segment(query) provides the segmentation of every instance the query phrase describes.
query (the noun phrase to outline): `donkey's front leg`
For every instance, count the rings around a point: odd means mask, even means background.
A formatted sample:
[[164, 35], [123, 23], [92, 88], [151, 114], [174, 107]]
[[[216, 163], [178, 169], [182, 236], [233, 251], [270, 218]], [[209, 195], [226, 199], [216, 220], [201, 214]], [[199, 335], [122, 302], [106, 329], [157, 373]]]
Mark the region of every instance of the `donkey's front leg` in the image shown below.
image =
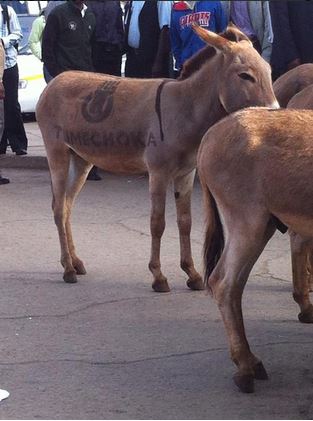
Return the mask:
[[54, 154], [48, 153], [49, 164], [51, 176], [52, 192], [53, 196], [52, 205], [54, 216], [54, 220], [58, 230], [61, 249], [61, 263], [64, 268], [64, 273], [63, 278], [65, 282], [72, 283], [77, 282], [76, 273], [73, 263], [69, 247], [66, 231], [66, 222], [68, 218], [68, 214], [69, 210], [66, 204], [66, 186], [70, 157], [69, 152], [60, 148]]
[[191, 219], [191, 196], [194, 182], [195, 170], [183, 176], [177, 177], [174, 181], [175, 196], [177, 215], [177, 222], [179, 231], [180, 241], [181, 263], [181, 267], [187, 274], [189, 278], [187, 282], [188, 287], [193, 290], [203, 290], [204, 288], [203, 281], [199, 273], [196, 271], [192, 257], [190, 238], [192, 220]]
[[301, 311], [298, 316], [300, 322], [307, 323], [313, 323], [313, 307], [309, 297], [310, 279], [310, 273], [308, 273], [308, 265], [312, 248], [312, 239], [302, 237], [294, 232], [290, 232], [290, 240], [292, 260], [293, 286], [294, 291], [293, 294], [294, 299], [299, 305]]
[[165, 211], [166, 193], [169, 181], [167, 175], [163, 174], [149, 174], [149, 185], [151, 204], [151, 213], [150, 226], [152, 239], [151, 248], [151, 255], [149, 264], [149, 268], [153, 275], [154, 279], [152, 286], [155, 292], [169, 292], [170, 290], [166, 277], [161, 273], [160, 254], [161, 238], [165, 228]]

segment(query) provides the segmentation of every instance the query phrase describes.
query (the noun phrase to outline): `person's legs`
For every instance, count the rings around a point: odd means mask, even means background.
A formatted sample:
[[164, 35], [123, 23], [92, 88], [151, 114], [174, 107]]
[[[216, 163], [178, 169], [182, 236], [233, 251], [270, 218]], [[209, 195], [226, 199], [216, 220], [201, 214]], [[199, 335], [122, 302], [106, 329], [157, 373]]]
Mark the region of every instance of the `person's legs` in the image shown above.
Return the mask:
[[4, 115], [5, 117], [4, 132], [1, 143], [1, 150], [5, 145], [7, 141], [8, 141], [13, 151], [19, 154], [25, 154], [26, 152], [28, 143], [22, 118], [20, 105], [18, 101], [18, 86], [19, 74], [17, 65], [4, 71], [3, 80], [6, 95], [4, 101]]
[[[0, 100], [0, 138], [2, 137], [4, 126], [4, 111], [3, 100]], [[7, 184], [9, 183], [9, 179], [2, 177], [1, 170], [0, 171], [0, 185]]]

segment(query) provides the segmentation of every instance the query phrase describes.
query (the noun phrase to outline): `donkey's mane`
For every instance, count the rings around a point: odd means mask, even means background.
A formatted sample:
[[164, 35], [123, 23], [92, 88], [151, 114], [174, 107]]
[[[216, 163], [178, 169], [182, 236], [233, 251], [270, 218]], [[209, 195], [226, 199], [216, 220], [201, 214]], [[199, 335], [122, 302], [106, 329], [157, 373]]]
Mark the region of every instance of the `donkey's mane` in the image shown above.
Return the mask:
[[[184, 63], [181, 73], [177, 80], [180, 81], [184, 80], [188, 78], [196, 72], [202, 67], [204, 63], [211, 59], [216, 54], [216, 50], [212, 46], [207, 45], [200, 50], [194, 55]], [[241, 40], [249, 40], [245, 35], [241, 33], [232, 26], [229, 26], [224, 32], [219, 34], [221, 36], [225, 38], [230, 41], [237, 42]]]

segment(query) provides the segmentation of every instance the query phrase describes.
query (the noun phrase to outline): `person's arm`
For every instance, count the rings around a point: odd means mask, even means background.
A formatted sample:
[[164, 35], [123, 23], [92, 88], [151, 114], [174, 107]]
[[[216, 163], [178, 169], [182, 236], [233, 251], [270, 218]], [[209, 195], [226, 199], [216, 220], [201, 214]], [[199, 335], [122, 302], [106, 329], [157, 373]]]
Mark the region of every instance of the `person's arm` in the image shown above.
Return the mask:
[[174, 13], [176, 12], [172, 12], [172, 16], [170, 30], [170, 38], [171, 48], [175, 61], [175, 67], [177, 70], [181, 70], [182, 64], [181, 56], [182, 52], [182, 43], [179, 30], [177, 22], [174, 19]]
[[170, 38], [169, 31], [171, 15], [172, 3], [171, 1], [158, 1], [158, 11], [159, 23], [161, 31], [158, 45], [158, 49], [152, 70], [152, 77], [161, 77], [168, 76], [169, 66], [170, 42]]
[[226, 28], [228, 23], [226, 14], [222, 6], [220, 0], [216, 9], [216, 17], [215, 15], [216, 21], [216, 32], [218, 33], [223, 32]]
[[42, 43], [42, 60], [51, 76], [54, 77], [58, 75], [60, 71], [57, 61], [55, 52], [57, 47], [57, 42], [59, 34], [59, 22], [57, 16], [52, 12], [49, 16], [46, 22], [46, 25], [43, 32]]
[[272, 51], [273, 35], [269, 5], [269, 1], [263, 1], [262, 3], [263, 13], [262, 13], [264, 21], [263, 24], [264, 32], [262, 46], [261, 44], [262, 50], [262, 57], [268, 62], [270, 62], [271, 55]]
[[35, 56], [36, 56], [40, 61], [42, 57], [41, 48], [41, 44], [44, 27], [44, 17], [40, 17], [34, 20], [28, 42], [30, 49]]
[[2, 42], [0, 42], [0, 100], [4, 99], [5, 95], [5, 93], [3, 83], [2, 81], [4, 69], [5, 63], [5, 52], [4, 47]]
[[10, 32], [7, 36], [3, 36], [2, 39], [3, 45], [5, 49], [7, 48], [11, 45], [16, 45], [23, 37], [20, 25], [16, 14], [14, 10], [14, 9], [9, 6], [8, 5], [8, 10], [10, 25]]

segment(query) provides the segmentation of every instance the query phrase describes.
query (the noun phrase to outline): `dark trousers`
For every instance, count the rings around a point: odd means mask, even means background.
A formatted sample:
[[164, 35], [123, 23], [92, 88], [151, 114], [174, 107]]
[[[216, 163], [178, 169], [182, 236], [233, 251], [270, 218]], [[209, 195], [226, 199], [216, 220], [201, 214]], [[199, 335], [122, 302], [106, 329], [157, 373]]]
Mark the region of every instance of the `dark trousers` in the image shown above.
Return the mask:
[[18, 66], [16, 65], [11, 68], [4, 70], [3, 79], [3, 84], [5, 89], [4, 110], [4, 131], [0, 143], [0, 152], [5, 152], [8, 145], [10, 145], [13, 152], [15, 152], [22, 149], [27, 150], [28, 143], [22, 118], [20, 105], [18, 101], [18, 87], [19, 77]]
[[152, 78], [152, 69], [154, 61], [152, 56], [148, 58], [137, 50], [129, 47], [126, 55], [125, 74], [126, 77], [141, 78]]
[[117, 46], [112, 45], [112, 48], [105, 43], [101, 42], [95, 42], [92, 47], [92, 59], [94, 67], [96, 72], [101, 73], [117, 76], [121, 76], [122, 54], [120, 50]]

